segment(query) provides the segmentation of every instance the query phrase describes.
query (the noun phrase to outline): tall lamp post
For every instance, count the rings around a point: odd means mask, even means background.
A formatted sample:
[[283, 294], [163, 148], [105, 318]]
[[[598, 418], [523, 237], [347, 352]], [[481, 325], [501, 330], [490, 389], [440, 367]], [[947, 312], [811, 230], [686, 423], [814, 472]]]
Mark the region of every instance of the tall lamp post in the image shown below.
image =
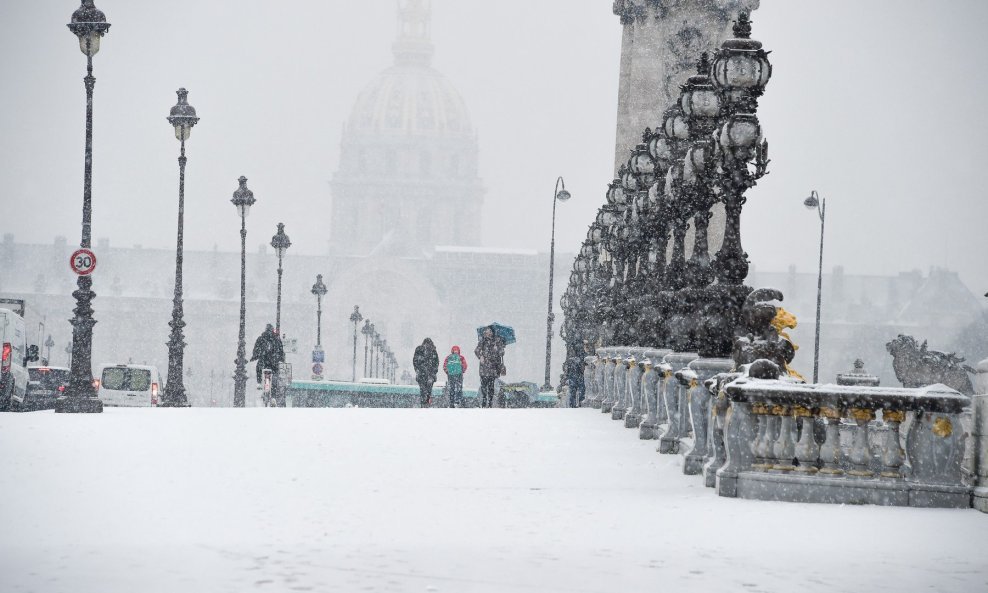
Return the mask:
[[55, 343], [50, 333], [45, 340], [44, 345], [47, 351], [46, 355], [46, 359], [50, 365], [51, 357], [51, 349], [55, 344]]
[[321, 298], [327, 294], [327, 288], [323, 282], [323, 276], [319, 274], [316, 281], [311, 290], [312, 294], [316, 296], [317, 300], [317, 340], [316, 349], [321, 351]]
[[368, 377], [369, 365], [368, 350], [370, 337], [374, 331], [374, 325], [367, 319], [361, 331], [365, 338], [364, 367], [363, 377]]
[[246, 286], [245, 282], [246, 262], [246, 220], [250, 208], [256, 201], [252, 192], [246, 187], [247, 178], [242, 175], [239, 179], [239, 188], [234, 192], [231, 201], [237, 209], [241, 222], [241, 267], [239, 336], [236, 363], [236, 369], [234, 375], [234, 407], [245, 407], [246, 380], [247, 382], [245, 347], [245, 302]]
[[172, 318], [169, 324], [171, 330], [168, 345], [169, 360], [168, 365], [167, 381], [162, 403], [162, 407], [189, 407], [183, 382], [184, 336], [182, 330], [186, 324], [183, 318], [183, 271], [184, 213], [184, 191], [186, 162], [185, 143], [190, 136], [192, 127], [199, 121], [195, 110], [187, 101], [188, 90], [181, 88], [177, 91], [178, 101], [171, 109], [167, 119], [174, 128], [176, 137], [180, 142], [179, 171], [179, 192], [176, 259], [176, 270]]
[[818, 382], [819, 358], [821, 327], [822, 276], [826, 203], [825, 198], [821, 199], [816, 190], [812, 190], [810, 196], [804, 200], [804, 205], [809, 209], [817, 211], [820, 219], [820, 241], [817, 296], [816, 309], [816, 325], [815, 334], [814, 357], [813, 384]]
[[357, 340], [358, 324], [363, 318], [359, 311], [359, 306], [355, 305], [354, 310], [349, 319], [354, 326], [353, 335], [353, 350], [352, 373], [352, 381], [356, 382], [356, 372]]
[[277, 233], [272, 237], [271, 246], [274, 248], [278, 258], [278, 267], [277, 272], [278, 276], [277, 291], [276, 318], [276, 332], [281, 340], [280, 324], [281, 312], [281, 300], [283, 267], [282, 266], [284, 256], [291, 244], [289, 238], [284, 231], [284, 223], [278, 223], [277, 228]]
[[565, 202], [571, 197], [570, 193], [565, 189], [565, 184], [562, 176], [557, 178], [554, 194], [550, 250], [548, 307], [547, 320], [546, 349], [545, 376], [545, 382], [541, 389], [544, 391], [552, 391], [550, 379], [551, 351], [552, 329], [554, 317], [553, 310], [553, 290], [554, 268], [554, 239], [556, 206], [558, 202]]
[[[92, 378], [91, 356], [92, 352], [92, 330], [95, 323], [91, 303], [96, 294], [92, 290], [92, 279], [90, 275], [80, 275], [77, 282], [78, 289], [72, 294], [76, 299], [75, 315], [70, 321], [73, 327], [73, 335], [70, 379], [65, 398], [56, 403], [56, 412], [69, 413], [102, 413], [102, 404], [97, 397]], [[95, 83], [93, 72], [93, 56], [99, 51], [101, 37], [106, 34], [111, 25], [106, 22], [105, 14], [94, 6], [93, 0], [83, 0], [79, 8], [72, 14], [71, 21], [67, 26], [78, 38], [81, 50], [87, 57], [87, 75], [84, 79], [87, 99], [86, 114], [83, 207], [82, 218], [82, 230], [80, 248], [91, 248], [92, 170], [93, 94]]]

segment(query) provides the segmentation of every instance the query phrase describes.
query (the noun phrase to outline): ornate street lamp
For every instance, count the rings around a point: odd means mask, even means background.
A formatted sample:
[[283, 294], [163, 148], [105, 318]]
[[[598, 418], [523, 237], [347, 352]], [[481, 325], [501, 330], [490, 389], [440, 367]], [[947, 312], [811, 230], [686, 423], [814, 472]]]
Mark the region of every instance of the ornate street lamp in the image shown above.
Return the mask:
[[386, 339], [382, 338], [380, 346], [379, 363], [379, 378], [385, 378], [386, 373], [385, 368], [387, 363], [387, 359], [390, 353]]
[[282, 265], [284, 256], [291, 245], [291, 241], [284, 231], [284, 223], [278, 223], [277, 228], [277, 233], [273, 236], [270, 244], [274, 248], [278, 258], [278, 267], [277, 272], [278, 276], [277, 291], [276, 318], [276, 329], [279, 339], [281, 339], [280, 325], [281, 313], [281, 294], [283, 269]]
[[321, 351], [321, 303], [322, 299], [327, 293], [327, 288], [323, 282], [323, 275], [317, 275], [316, 283], [312, 286], [311, 293], [317, 297], [317, 340], [316, 349]]
[[[80, 275], [77, 281], [78, 288], [73, 294], [77, 300], [72, 320], [73, 334], [70, 381], [65, 393], [66, 397], [58, 399], [55, 412], [68, 413], [102, 413], [102, 403], [98, 398], [93, 384], [91, 359], [92, 349], [92, 330], [95, 323], [91, 304], [95, 294], [92, 290], [92, 276]], [[73, 13], [68, 27], [78, 38], [81, 50], [87, 57], [87, 75], [84, 79], [87, 100], [86, 115], [84, 177], [81, 248], [89, 249], [91, 244], [93, 94], [95, 83], [92, 58], [99, 50], [101, 37], [106, 34], [110, 26], [106, 21], [105, 14], [94, 6], [93, 0], [83, 0], [79, 8]]]
[[547, 322], [546, 347], [545, 376], [545, 381], [541, 389], [544, 391], [552, 391], [550, 380], [552, 326], [554, 321], [553, 304], [554, 255], [555, 216], [557, 203], [567, 201], [572, 196], [565, 188], [565, 183], [563, 177], [559, 176], [556, 181], [554, 192], [551, 236], [550, 251], [549, 274], [549, 288]]
[[369, 377], [369, 353], [368, 351], [370, 338], [374, 332], [374, 325], [367, 318], [361, 331], [365, 338], [364, 367], [363, 377]]
[[812, 190], [810, 196], [804, 200], [804, 204], [808, 209], [817, 211], [820, 219], [820, 246], [819, 255], [818, 286], [816, 308], [816, 324], [814, 354], [813, 384], [818, 382], [819, 357], [821, 326], [822, 281], [822, 273], [826, 204], [826, 200], [820, 198], [816, 190]]
[[239, 329], [236, 368], [234, 375], [234, 407], [245, 407], [247, 374], [246, 370], [245, 341], [246, 249], [246, 221], [250, 208], [256, 201], [252, 192], [246, 187], [247, 178], [242, 175], [239, 179], [239, 187], [233, 194], [231, 201], [237, 209], [238, 215], [241, 220], [241, 228], [240, 232], [241, 240], [240, 301], [240, 310]]
[[355, 305], [354, 310], [349, 319], [351, 323], [353, 323], [354, 328], [353, 333], [353, 351], [352, 374], [352, 381], [356, 382], [355, 370], [357, 351], [357, 338], [358, 324], [363, 318], [359, 311], [359, 306]]
[[[746, 254], [741, 246], [740, 233], [740, 214], [746, 199], [743, 193], [768, 171], [768, 144], [762, 138], [761, 129], [756, 115], [757, 102], [770, 78], [772, 69], [761, 43], [750, 39], [751, 25], [748, 11], [741, 11], [733, 29], [736, 38], [725, 41], [716, 53], [712, 69], [713, 83], [725, 98], [720, 127], [714, 134], [720, 159], [717, 183], [725, 205], [726, 215], [724, 242], [713, 263], [718, 279], [723, 284], [740, 285], [746, 277], [749, 267]], [[754, 173], [748, 168], [751, 162], [755, 167]]]
[[382, 343], [382, 338], [376, 331], [372, 341], [373, 363], [372, 377], [379, 378], [379, 365]]
[[171, 108], [168, 122], [173, 126], [175, 134], [181, 145], [178, 159], [180, 172], [176, 254], [176, 270], [172, 318], [169, 324], [171, 330], [168, 345], [169, 360], [168, 364], [167, 381], [161, 405], [165, 407], [189, 407], [183, 381], [184, 337], [182, 329], [185, 327], [183, 307], [183, 290], [184, 190], [186, 162], [185, 143], [190, 136], [192, 127], [199, 121], [195, 110], [187, 101], [188, 90], [181, 88], [177, 91], [178, 103]]

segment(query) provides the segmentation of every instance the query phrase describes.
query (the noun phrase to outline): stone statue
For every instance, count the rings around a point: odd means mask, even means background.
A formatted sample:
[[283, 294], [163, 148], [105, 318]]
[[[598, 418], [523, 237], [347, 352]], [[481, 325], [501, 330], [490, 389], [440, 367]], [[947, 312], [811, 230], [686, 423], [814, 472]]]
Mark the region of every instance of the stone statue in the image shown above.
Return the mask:
[[788, 365], [795, 357], [795, 347], [790, 341], [780, 336], [778, 327], [788, 327], [788, 320], [794, 320], [791, 315], [770, 301], [783, 301], [783, 294], [778, 290], [770, 288], [755, 289], [746, 299], [741, 311], [741, 323], [738, 329], [738, 335], [735, 339], [732, 357], [737, 367], [763, 359], [770, 361], [780, 368], [789, 372]]
[[901, 334], [886, 344], [886, 348], [893, 358], [893, 367], [897, 378], [906, 388], [917, 388], [939, 383], [952, 388], [966, 395], [974, 395], [974, 389], [968, 373], [975, 371], [963, 363], [964, 359], [953, 353], [946, 353], [928, 349], [926, 340], [920, 346], [912, 336]]

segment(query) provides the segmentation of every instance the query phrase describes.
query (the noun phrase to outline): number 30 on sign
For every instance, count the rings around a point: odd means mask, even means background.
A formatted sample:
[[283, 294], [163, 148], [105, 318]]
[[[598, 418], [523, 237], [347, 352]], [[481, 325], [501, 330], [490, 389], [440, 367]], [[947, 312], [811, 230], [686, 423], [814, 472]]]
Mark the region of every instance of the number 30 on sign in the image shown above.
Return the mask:
[[83, 248], [75, 251], [71, 256], [70, 261], [70, 266], [73, 272], [81, 276], [85, 276], [91, 274], [95, 269], [97, 261], [95, 255], [91, 250]]

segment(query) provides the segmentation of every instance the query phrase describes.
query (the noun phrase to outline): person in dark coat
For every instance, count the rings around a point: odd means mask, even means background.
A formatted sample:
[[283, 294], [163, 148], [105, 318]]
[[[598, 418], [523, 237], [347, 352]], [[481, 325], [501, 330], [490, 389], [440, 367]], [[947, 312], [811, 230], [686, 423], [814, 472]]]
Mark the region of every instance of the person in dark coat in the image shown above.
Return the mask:
[[506, 374], [506, 369], [503, 363], [505, 344], [504, 340], [495, 333], [493, 325], [485, 328], [475, 350], [475, 354], [479, 361], [479, 370], [481, 382], [480, 394], [481, 400], [481, 407], [492, 407], [494, 399], [494, 385], [497, 378]]
[[585, 395], [584, 368], [584, 359], [578, 355], [574, 355], [567, 358], [564, 367], [564, 374], [569, 393], [569, 407], [574, 408], [581, 406]]
[[267, 324], [266, 328], [255, 342], [252, 353], [251, 361], [257, 360], [256, 371], [256, 381], [260, 385], [263, 369], [270, 369], [276, 373], [278, 370], [278, 364], [285, 361], [285, 356], [282, 343], [280, 338], [275, 331], [273, 325]]
[[466, 358], [461, 355], [460, 347], [453, 345], [451, 352], [445, 359], [443, 363], [443, 369], [447, 376], [447, 391], [449, 399], [449, 404], [451, 408], [458, 407], [463, 407], [463, 376], [467, 368]]
[[422, 407], [426, 407], [430, 405], [433, 385], [436, 381], [439, 367], [439, 362], [437, 350], [433, 342], [430, 338], [425, 338], [422, 344], [415, 349], [413, 357], [413, 365], [416, 375], [416, 380], [420, 388], [420, 402]]

